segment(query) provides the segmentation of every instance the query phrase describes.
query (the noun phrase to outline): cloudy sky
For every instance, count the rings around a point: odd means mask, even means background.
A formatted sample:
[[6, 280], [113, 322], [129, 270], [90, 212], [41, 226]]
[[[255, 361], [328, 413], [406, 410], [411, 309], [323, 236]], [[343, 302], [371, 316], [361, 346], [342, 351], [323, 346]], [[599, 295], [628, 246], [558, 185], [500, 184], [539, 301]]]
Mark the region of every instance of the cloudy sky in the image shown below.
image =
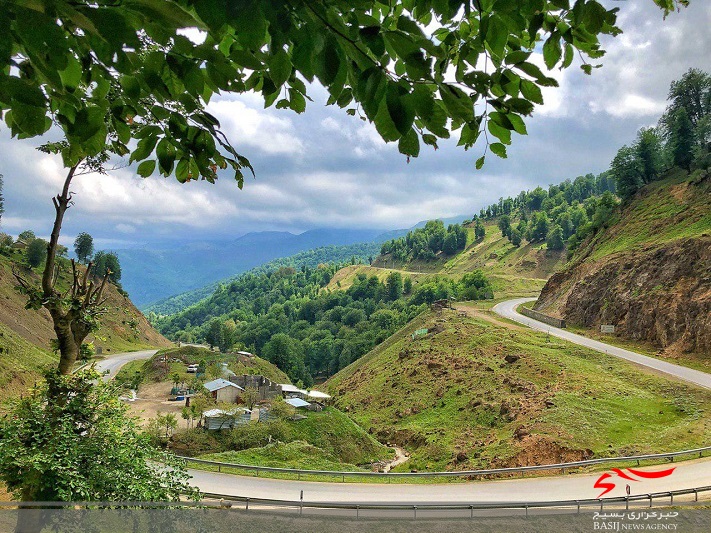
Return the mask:
[[[373, 126], [347, 115], [339, 108], [325, 106], [326, 94], [319, 86], [311, 88], [313, 101], [303, 115], [273, 109], [265, 110], [259, 96], [217, 98], [208, 109], [221, 119], [225, 131], [239, 151], [249, 157], [257, 172], [256, 179], [248, 178], [242, 191], [226, 176], [215, 185], [202, 182], [180, 185], [172, 179], [136, 177], [131, 167], [103, 176], [81, 176], [73, 186], [76, 204], [67, 214], [63, 242], [69, 245], [78, 232], [89, 231], [101, 247], [119, 248], [178, 239], [224, 239], [259, 230], [285, 230], [295, 232], [322, 227], [402, 229], [427, 218], [469, 215], [502, 196], [584, 174], [605, 171], [619, 146], [632, 141], [638, 128], [653, 125], [665, 107], [668, 85], [691, 67], [711, 70], [711, 1], [693, 0], [690, 7], [663, 19], [651, 0], [606, 1], [621, 8], [619, 23], [625, 34], [607, 42], [603, 68], [586, 77], [577, 66], [554, 74], [561, 87], [544, 91], [545, 102], [528, 121], [528, 137], [515, 136], [506, 161], [490, 156], [481, 172], [473, 167], [483, 148], [478, 146], [466, 153], [453, 142], [443, 143], [437, 153], [425, 146], [420, 157], [407, 164], [394, 145], [382, 143]], [[0, 126], [0, 172], [5, 178], [5, 209], [0, 230], [14, 235], [28, 228], [45, 237], [50, 232], [53, 212], [50, 197], [59, 191], [64, 174], [57, 158], [36, 152], [37, 140], [21, 141], [10, 139], [4, 124]]]

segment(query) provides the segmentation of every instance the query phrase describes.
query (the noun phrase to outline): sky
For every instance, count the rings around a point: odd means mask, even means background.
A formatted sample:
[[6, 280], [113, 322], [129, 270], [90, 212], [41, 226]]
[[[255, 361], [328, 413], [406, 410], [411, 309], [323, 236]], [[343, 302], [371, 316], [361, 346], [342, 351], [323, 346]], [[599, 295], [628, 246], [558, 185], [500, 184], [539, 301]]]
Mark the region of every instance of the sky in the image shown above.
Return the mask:
[[[92, 233], [97, 248], [117, 249], [185, 240], [225, 240], [253, 231], [274, 230], [298, 232], [316, 228], [377, 228], [385, 230], [407, 228], [422, 220], [473, 214], [490, 203], [524, 190], [607, 169], [618, 148], [633, 141], [638, 128], [654, 126], [665, 107], [669, 84], [693, 66], [711, 72], [711, 1], [693, 0], [690, 7], [667, 17], [649, 0], [605, 1], [606, 5], [620, 7], [618, 22], [624, 33], [616, 38], [605, 38], [603, 66], [588, 77], [576, 66], [549, 74], [559, 80], [560, 87], [544, 89], [544, 102], [527, 121], [528, 136], [515, 135], [506, 160], [489, 155], [482, 171], [473, 167], [484, 148], [480, 143], [467, 152], [456, 146], [456, 141], [441, 142], [438, 152], [424, 146], [419, 157], [408, 162], [397, 150], [396, 143], [384, 144], [372, 125], [350, 116], [336, 106], [326, 106], [327, 93], [317, 85], [310, 87], [312, 102], [301, 116], [287, 110], [264, 109], [261, 97], [253, 95], [215, 97], [209, 107], [238, 151], [249, 158], [256, 171], [256, 178], [247, 177], [242, 191], [227, 174], [214, 185], [199, 181], [181, 185], [172, 178], [139, 178], [133, 165], [105, 175], [85, 175], [74, 180], [75, 203], [67, 213], [61, 241], [68, 246], [80, 231]], [[0, 124], [0, 174], [4, 175], [5, 212], [0, 223], [0, 231], [15, 235], [28, 228], [47, 238], [54, 217], [51, 197], [59, 192], [65, 174], [58, 158], [35, 151], [40, 140], [11, 140], [7, 128]]]

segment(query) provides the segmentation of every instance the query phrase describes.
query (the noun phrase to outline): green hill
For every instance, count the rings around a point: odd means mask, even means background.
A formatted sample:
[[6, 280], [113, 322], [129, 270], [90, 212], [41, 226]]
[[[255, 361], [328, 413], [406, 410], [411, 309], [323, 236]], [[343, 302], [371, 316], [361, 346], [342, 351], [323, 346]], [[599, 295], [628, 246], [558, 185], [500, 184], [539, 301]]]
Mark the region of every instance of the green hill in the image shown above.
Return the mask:
[[[26, 298], [15, 289], [16, 282], [12, 272], [13, 263], [20, 263], [22, 257], [20, 253], [5, 249], [0, 255], [0, 348], [2, 352], [0, 359], [0, 386], [7, 387], [19, 394], [38, 378], [40, 368], [50, 364], [55, 364], [58, 359], [51, 351], [50, 340], [55, 337], [49, 313], [44, 309], [37, 311], [25, 309]], [[122, 295], [115, 286], [109, 284], [105, 293], [107, 313], [101, 317], [101, 328], [88, 338], [97, 347], [101, 347], [103, 356], [125, 351], [171, 346], [170, 342], [157, 332], [126, 296]], [[19, 266], [24, 276], [38, 283], [40, 278], [38, 272]], [[67, 272], [61, 272], [58, 283], [60, 287], [68, 283]]]
[[566, 269], [550, 278], [535, 307], [543, 312], [566, 318], [569, 324], [597, 331], [602, 323], [616, 326], [615, 337], [647, 342], [661, 356], [711, 372], [711, 248], [711, 173], [699, 170], [690, 175], [677, 169], [665, 179], [654, 182], [639, 191], [629, 204], [615, 211], [604, 228], [582, 243]]
[[[463, 312], [425, 313], [378, 347], [325, 382], [338, 407], [380, 441], [397, 443], [411, 452], [413, 458], [400, 469], [435, 470], [540, 464], [601, 456], [656, 452], [704, 445], [711, 428], [710, 393], [649, 374], [625, 362], [560, 341], [550, 342], [545, 336], [503, 321], [484, 311], [462, 308]], [[428, 335], [413, 340], [411, 334], [418, 328], [428, 328]]]

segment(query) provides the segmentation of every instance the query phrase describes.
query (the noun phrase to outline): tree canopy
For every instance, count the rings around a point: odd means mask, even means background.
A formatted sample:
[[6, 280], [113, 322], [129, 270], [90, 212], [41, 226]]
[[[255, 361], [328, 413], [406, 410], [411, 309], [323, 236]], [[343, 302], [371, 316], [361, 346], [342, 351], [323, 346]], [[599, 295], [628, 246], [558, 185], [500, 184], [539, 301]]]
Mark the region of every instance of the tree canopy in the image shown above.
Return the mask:
[[[218, 120], [204, 109], [214, 94], [257, 91], [268, 105], [303, 112], [308, 99], [306, 82], [318, 81], [329, 91], [329, 102], [374, 123], [383, 140], [398, 142], [401, 153], [417, 157], [421, 142], [436, 147], [438, 140], [458, 131], [459, 144], [469, 149], [484, 132], [491, 152], [504, 157], [513, 132], [526, 134], [524, 119], [542, 101], [541, 88], [556, 85], [530, 58], [536, 47], [541, 47], [546, 68], [569, 68], [577, 52], [588, 74], [605, 53], [600, 44], [601, 35], [617, 35], [616, 8], [607, 9], [597, 0], [404, 0], [397, 2], [378, 0], [281, 1], [171, 0], [36, 0], [32, 2], [8, 0], [0, 13], [0, 114], [14, 136], [24, 138], [42, 135], [54, 125], [62, 130], [67, 144], [61, 151], [67, 168], [106, 150], [141, 162], [137, 172], [144, 177], [156, 172], [185, 182], [199, 177], [214, 182], [219, 168], [231, 168], [241, 187], [248, 160], [238, 154], [220, 130]], [[687, 0], [653, 0], [666, 12], [687, 4]], [[204, 40], [196, 42], [185, 36], [186, 30], [199, 30]]]

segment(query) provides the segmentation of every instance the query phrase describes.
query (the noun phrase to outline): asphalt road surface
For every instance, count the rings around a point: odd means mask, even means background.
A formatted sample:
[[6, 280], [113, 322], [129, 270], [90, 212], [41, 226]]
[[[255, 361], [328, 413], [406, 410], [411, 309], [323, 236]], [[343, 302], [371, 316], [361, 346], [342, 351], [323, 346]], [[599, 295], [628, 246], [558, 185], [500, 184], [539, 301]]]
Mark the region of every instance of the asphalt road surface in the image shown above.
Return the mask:
[[107, 371], [109, 372], [103, 377], [106, 382], [116, 376], [116, 375], [125, 364], [135, 360], [143, 360], [148, 359], [154, 355], [158, 350], [144, 350], [142, 351], [128, 352], [116, 354], [99, 361], [96, 364], [97, 371], [102, 374]]
[[711, 374], [670, 363], [597, 341], [544, 323], [525, 316], [517, 312], [516, 308], [523, 303], [537, 299], [535, 298], [521, 298], [504, 301], [494, 306], [493, 311], [499, 315], [539, 331], [547, 332], [551, 335], [585, 347], [617, 357], [652, 369], [707, 389], [711, 389]]
[[[304, 502], [414, 502], [445, 503], [522, 502], [526, 503], [598, 498], [603, 489], [593, 487], [603, 472], [592, 474], [563, 475], [548, 477], [440, 484], [364, 483], [313, 482], [270, 479], [195, 470], [188, 470], [194, 478], [190, 481], [204, 492], [227, 496], [299, 501], [303, 489]], [[617, 486], [604, 497], [617, 497], [625, 495], [625, 485], [629, 484], [633, 495], [701, 487], [711, 485], [711, 458], [704, 458], [680, 463], [634, 468], [639, 471], [660, 471], [675, 467], [674, 471], [666, 477], [655, 479], [626, 480], [614, 474], [605, 480]]]

